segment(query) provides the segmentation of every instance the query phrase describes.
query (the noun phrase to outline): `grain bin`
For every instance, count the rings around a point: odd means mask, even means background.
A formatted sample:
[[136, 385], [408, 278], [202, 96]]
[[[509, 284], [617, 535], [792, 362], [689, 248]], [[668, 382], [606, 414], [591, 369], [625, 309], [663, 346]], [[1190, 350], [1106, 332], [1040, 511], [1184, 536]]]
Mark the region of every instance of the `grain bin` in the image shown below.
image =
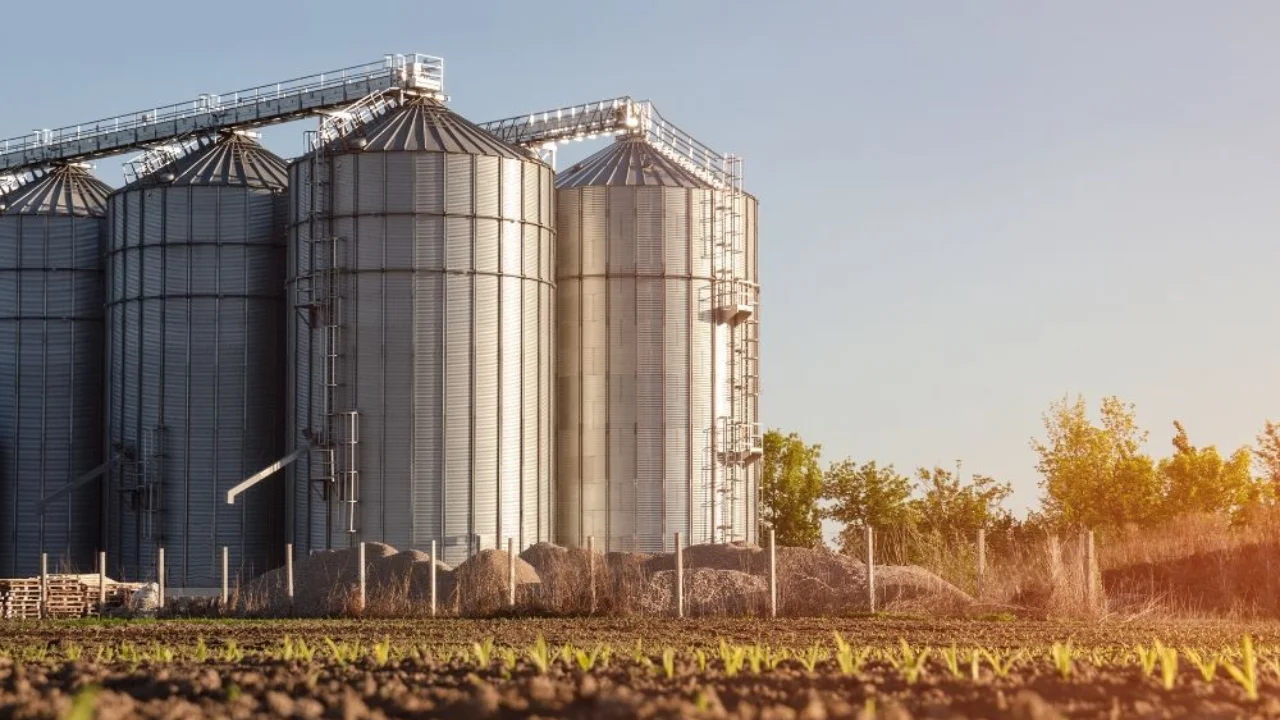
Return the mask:
[[111, 571], [129, 578], [152, 578], [156, 547], [165, 546], [168, 583], [170, 588], [211, 588], [221, 584], [221, 546], [229, 546], [231, 571], [247, 578], [274, 566], [283, 553], [283, 480], [272, 477], [251, 490], [234, 507], [224, 504], [227, 489], [282, 455], [283, 445], [285, 191], [287, 164], [243, 134], [227, 133], [210, 138], [192, 152], [122, 188], [110, 198], [107, 258], [108, 446], [128, 450], [133, 458], [113, 471], [109, 522]]
[[561, 173], [557, 183], [557, 308], [557, 530], [560, 543], [580, 545], [593, 536], [611, 551], [670, 551], [675, 531], [690, 543], [756, 540], [757, 352], [754, 198], [741, 193], [730, 195], [638, 137], [626, 137]]
[[103, 283], [100, 254], [105, 202], [111, 190], [81, 166], [65, 165], [50, 169], [43, 177], [0, 198], [0, 366], [0, 577], [18, 577], [39, 574], [41, 552], [49, 553], [51, 567], [90, 571], [99, 541], [100, 484], [88, 484], [49, 505], [42, 516], [38, 509], [41, 498], [61, 489], [98, 465], [101, 459], [103, 322]]
[[553, 174], [548, 166], [501, 142], [428, 97], [409, 97], [398, 107], [292, 164], [289, 290], [297, 309], [290, 318], [290, 442], [312, 450], [289, 469], [291, 525], [299, 553], [369, 540], [424, 551], [436, 540], [446, 561], [457, 564], [475, 546], [492, 547], [513, 537], [521, 548], [550, 538], [553, 273]]

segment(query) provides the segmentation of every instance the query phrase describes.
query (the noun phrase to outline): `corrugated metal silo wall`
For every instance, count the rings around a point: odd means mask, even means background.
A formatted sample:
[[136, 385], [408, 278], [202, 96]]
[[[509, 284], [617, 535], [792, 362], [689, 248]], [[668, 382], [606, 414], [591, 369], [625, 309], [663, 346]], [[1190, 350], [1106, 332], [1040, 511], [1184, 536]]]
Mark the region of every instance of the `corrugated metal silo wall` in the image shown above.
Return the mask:
[[[350, 536], [338, 497], [324, 498], [316, 479], [325, 475], [315, 451], [291, 470], [291, 521], [298, 552], [349, 545], [355, 538], [425, 551], [435, 539], [446, 562], [461, 562], [474, 542], [488, 548], [513, 537], [520, 548], [551, 538], [553, 252], [552, 173], [545, 165], [530, 161], [450, 153], [405, 151], [307, 157], [291, 165], [290, 293], [307, 295], [307, 274], [327, 265], [331, 251], [322, 240], [335, 237], [341, 264], [342, 328], [333, 408], [359, 412], [359, 534]], [[318, 435], [323, 427], [322, 316], [303, 310], [291, 315], [291, 438], [302, 448], [306, 429]]]
[[100, 257], [102, 218], [73, 216], [0, 215], [0, 576], [19, 577], [39, 574], [41, 551], [49, 554], [50, 569], [91, 570], [99, 540], [100, 485], [91, 484], [48, 506], [42, 522], [37, 509], [40, 498], [61, 488], [99, 464], [101, 457], [103, 320], [103, 283]]
[[[750, 469], [734, 508], [726, 510], [716, 489], [725, 471], [712, 450], [717, 418], [730, 413], [730, 331], [713, 317], [711, 250], [707, 218], [711, 205], [710, 190], [645, 186], [587, 187], [558, 190], [557, 491], [558, 542], [577, 545], [593, 536], [610, 550], [671, 551], [675, 531], [690, 543], [706, 543], [722, 536], [715, 529], [731, 519], [733, 538], [754, 540], [754, 471]], [[742, 274], [755, 267], [753, 249], [742, 256]]]
[[[128, 188], [112, 196], [109, 203], [108, 284], [108, 445], [120, 444], [136, 453], [137, 461], [156, 462], [161, 490], [158, 537], [144, 537], [144, 513], [130, 508], [126, 491], [144, 471], [141, 465], [125, 465], [112, 476], [110, 569], [130, 578], [153, 578], [156, 547], [166, 548], [166, 573], [170, 587], [218, 587], [221, 583], [221, 546], [229, 547], [231, 573], [247, 579], [280, 563], [283, 553], [281, 478], [268, 479], [227, 506], [225, 491], [283, 454], [283, 313], [284, 195], [270, 190], [216, 185]], [[158, 457], [147, 453], [146, 433], [160, 427]]]

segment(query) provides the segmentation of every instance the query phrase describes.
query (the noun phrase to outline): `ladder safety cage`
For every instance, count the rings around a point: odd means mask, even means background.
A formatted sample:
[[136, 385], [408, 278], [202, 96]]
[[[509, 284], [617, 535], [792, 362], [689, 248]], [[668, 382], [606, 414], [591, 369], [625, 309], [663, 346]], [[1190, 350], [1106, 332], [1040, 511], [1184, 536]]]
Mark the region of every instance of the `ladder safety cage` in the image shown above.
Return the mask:
[[202, 94], [195, 100], [54, 129], [40, 129], [21, 136], [0, 141], [0, 174], [60, 162], [85, 160], [164, 143], [204, 133], [251, 128], [295, 119], [356, 102], [371, 95], [393, 89], [443, 96], [444, 62], [441, 58], [416, 53], [387, 55], [380, 61], [221, 94]]

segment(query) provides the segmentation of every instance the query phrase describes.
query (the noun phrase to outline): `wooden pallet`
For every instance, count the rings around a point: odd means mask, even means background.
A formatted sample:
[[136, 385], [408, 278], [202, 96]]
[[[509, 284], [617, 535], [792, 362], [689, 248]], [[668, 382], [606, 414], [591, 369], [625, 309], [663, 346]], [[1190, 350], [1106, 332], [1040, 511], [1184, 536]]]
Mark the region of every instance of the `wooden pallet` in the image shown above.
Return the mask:
[[[43, 616], [59, 618], [75, 618], [101, 614], [103, 608], [99, 607], [99, 578], [95, 575], [50, 575], [47, 580], [45, 597], [42, 603], [41, 578], [0, 579], [0, 618], [13, 619], [37, 619]], [[131, 593], [141, 585], [130, 583], [118, 583], [108, 580], [105, 596], [106, 608], [122, 607]]]

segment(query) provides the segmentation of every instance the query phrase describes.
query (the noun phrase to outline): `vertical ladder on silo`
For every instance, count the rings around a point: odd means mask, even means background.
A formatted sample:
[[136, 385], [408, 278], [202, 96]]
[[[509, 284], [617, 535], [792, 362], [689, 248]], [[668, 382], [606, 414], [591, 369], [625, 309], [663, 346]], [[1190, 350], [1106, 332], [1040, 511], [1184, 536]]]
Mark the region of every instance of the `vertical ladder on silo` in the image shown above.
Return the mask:
[[149, 540], [158, 539], [159, 516], [162, 511], [161, 485], [163, 474], [163, 426], [152, 426], [144, 429], [140, 459], [140, 470], [137, 486], [143, 538]]

